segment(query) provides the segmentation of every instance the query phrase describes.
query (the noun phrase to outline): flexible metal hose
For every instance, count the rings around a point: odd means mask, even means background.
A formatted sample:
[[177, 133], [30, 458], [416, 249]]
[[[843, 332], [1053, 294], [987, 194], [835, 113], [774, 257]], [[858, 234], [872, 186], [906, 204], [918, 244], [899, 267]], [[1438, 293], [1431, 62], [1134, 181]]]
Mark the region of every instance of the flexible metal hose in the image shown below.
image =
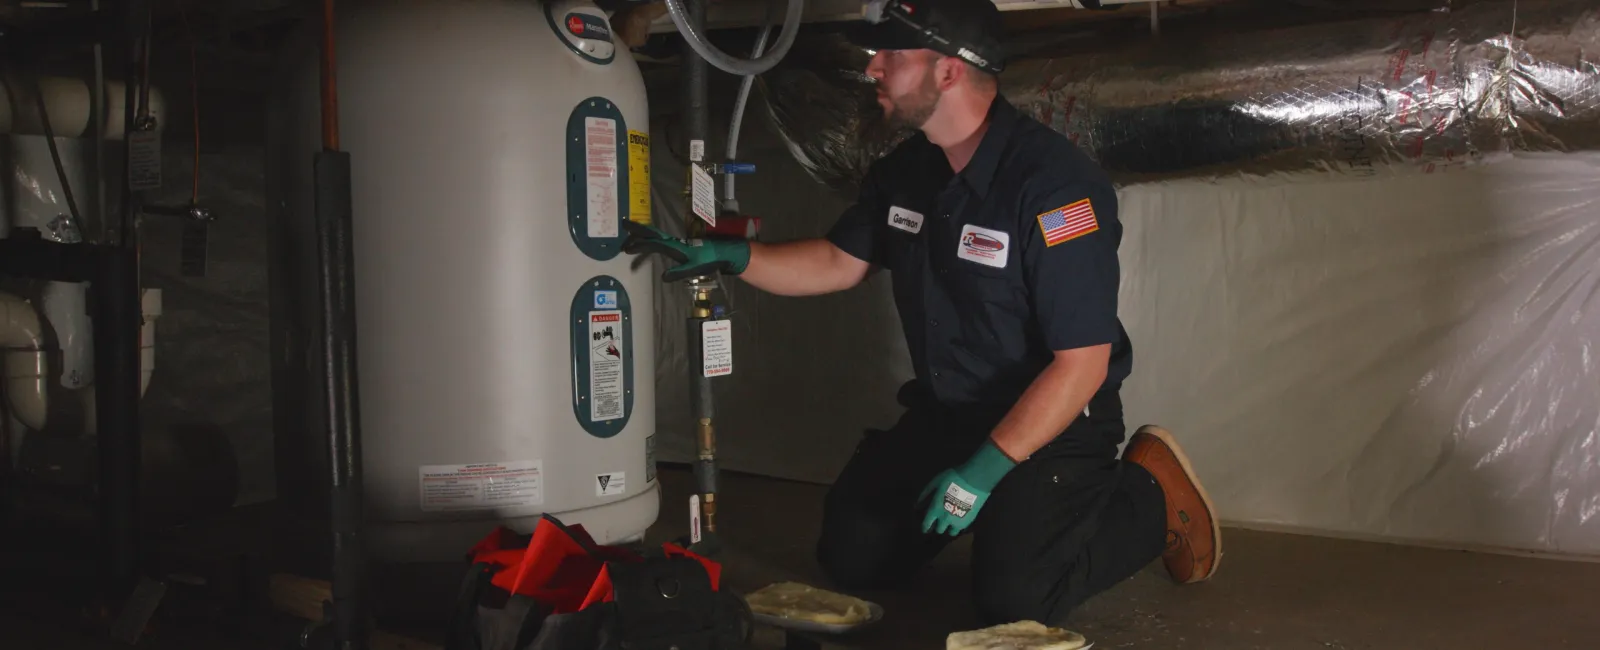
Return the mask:
[[694, 50], [711, 65], [731, 74], [746, 76], [760, 74], [769, 70], [788, 53], [800, 28], [805, 0], [789, 0], [781, 32], [772, 50], [764, 55], [749, 59], [740, 59], [728, 55], [708, 42], [700, 26], [692, 25], [682, 0], [666, 0], [669, 15], [680, 33]]

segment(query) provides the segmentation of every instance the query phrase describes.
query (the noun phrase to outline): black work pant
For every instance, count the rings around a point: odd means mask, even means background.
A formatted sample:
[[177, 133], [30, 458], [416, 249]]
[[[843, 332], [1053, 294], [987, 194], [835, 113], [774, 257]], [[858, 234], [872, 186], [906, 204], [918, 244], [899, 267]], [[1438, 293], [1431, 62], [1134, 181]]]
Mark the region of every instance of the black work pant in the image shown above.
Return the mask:
[[[987, 625], [1023, 620], [1062, 625], [1070, 611], [1092, 596], [1135, 574], [1163, 552], [1165, 540], [1165, 502], [1161, 488], [1143, 467], [1118, 459], [1117, 448], [1126, 435], [1120, 400], [1114, 391], [1104, 391], [1090, 402], [1088, 418], [1081, 416], [1051, 443], [1018, 465], [999, 483], [967, 532], [974, 535], [972, 552], [973, 594], [979, 618]], [[881, 589], [901, 585], [955, 538], [920, 531], [926, 503], [917, 501], [921, 491], [940, 471], [964, 462], [985, 441], [1004, 412], [965, 412], [940, 406], [925, 398], [907, 398], [902, 390], [902, 401], [909, 409], [889, 431], [869, 431], [827, 494], [817, 557], [826, 575], [843, 589]]]

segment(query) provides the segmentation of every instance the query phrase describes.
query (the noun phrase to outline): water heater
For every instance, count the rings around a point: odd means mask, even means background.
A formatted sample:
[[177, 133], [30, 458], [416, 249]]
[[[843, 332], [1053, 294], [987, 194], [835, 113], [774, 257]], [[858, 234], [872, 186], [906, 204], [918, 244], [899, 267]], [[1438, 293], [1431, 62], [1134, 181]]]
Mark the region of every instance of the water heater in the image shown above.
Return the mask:
[[[643, 79], [627, 48], [613, 38], [605, 13], [587, 1], [412, 1], [351, 3], [337, 19], [339, 147], [351, 155], [357, 352], [368, 550], [383, 561], [457, 560], [496, 525], [528, 531], [543, 512], [585, 527], [601, 544], [635, 539], [655, 521], [659, 507], [652, 452], [655, 428], [653, 275], [648, 265], [635, 269], [620, 251], [624, 220], [649, 221], [648, 114]], [[318, 327], [319, 301], [313, 203], [313, 154], [321, 145], [317, 29], [289, 44], [270, 113], [268, 194], [272, 258], [274, 409], [280, 498], [313, 520], [326, 514], [329, 474]]]

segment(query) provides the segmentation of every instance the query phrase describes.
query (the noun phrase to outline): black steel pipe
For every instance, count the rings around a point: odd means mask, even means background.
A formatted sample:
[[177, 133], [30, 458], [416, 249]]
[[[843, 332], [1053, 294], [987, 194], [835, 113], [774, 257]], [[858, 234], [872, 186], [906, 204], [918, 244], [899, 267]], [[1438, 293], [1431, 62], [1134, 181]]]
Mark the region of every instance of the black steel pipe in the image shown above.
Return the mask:
[[350, 191], [350, 154], [323, 150], [315, 154], [315, 213], [319, 251], [326, 423], [328, 427], [332, 485], [331, 505], [334, 552], [332, 602], [336, 639], [340, 650], [361, 650], [367, 647], [366, 611], [366, 577], [363, 529], [363, 480], [357, 372], [356, 320], [354, 298], [354, 260], [352, 242], [352, 203]]
[[[707, 145], [709, 130], [708, 83], [709, 65], [686, 41], [681, 48], [686, 62], [684, 79], [685, 87], [685, 132], [689, 142], [684, 150], [689, 152], [695, 142], [701, 143], [698, 151], [703, 154]], [[687, 0], [686, 7], [690, 23], [697, 26], [704, 24], [706, 0]], [[686, 219], [694, 220], [693, 211], [686, 211]], [[707, 162], [702, 155], [698, 161], [691, 155], [691, 162]]]
[[691, 317], [687, 319], [688, 358], [691, 376], [690, 389], [690, 401], [693, 417], [696, 424], [697, 450], [697, 461], [694, 467], [698, 493], [715, 495], [717, 491], [717, 473], [715, 461], [715, 412], [712, 379], [703, 372], [704, 356], [703, 325], [711, 319], [706, 306], [697, 301]]
[[96, 276], [90, 287], [93, 309], [97, 428], [102, 526], [109, 541], [107, 561], [111, 588], [119, 595], [130, 592], [141, 578], [139, 493], [142, 444], [139, 416], [141, 311], [137, 253], [131, 248], [102, 246]]

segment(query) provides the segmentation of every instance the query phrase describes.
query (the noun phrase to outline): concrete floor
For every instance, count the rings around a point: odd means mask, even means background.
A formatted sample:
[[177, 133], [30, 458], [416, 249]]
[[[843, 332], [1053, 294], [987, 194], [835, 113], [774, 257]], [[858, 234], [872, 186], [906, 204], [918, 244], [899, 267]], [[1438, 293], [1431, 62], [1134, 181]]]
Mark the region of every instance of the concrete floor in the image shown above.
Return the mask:
[[[1069, 626], [1087, 636], [1098, 648], [1329, 650], [1398, 649], [1498, 650], [1504, 648], [1600, 648], [1600, 564], [1511, 557], [1228, 529], [1224, 533], [1224, 561], [1212, 582], [1178, 587], [1169, 582], [1159, 562], [1076, 611]], [[730, 545], [724, 562], [731, 587], [746, 592], [777, 580], [794, 579], [826, 587], [810, 556], [823, 492], [821, 486], [729, 474], [723, 477], [718, 526]], [[855, 593], [886, 607], [886, 617], [877, 627], [836, 640], [842, 648], [942, 649], [946, 633], [975, 626], [969, 600], [969, 540], [960, 540], [936, 560], [911, 588], [899, 593]], [[670, 539], [687, 531], [686, 500], [693, 483], [686, 471], [662, 471], [663, 514], [651, 538]]]
[[[1600, 564], [1445, 551], [1230, 529], [1225, 534], [1225, 557], [1219, 575], [1210, 583], [1180, 587], [1169, 584], [1159, 563], [1082, 607], [1068, 624], [1103, 648], [1329, 650], [1399, 649], [1498, 650], [1506, 648], [1600, 648]], [[811, 558], [824, 486], [729, 474], [722, 477], [719, 526], [728, 546], [721, 559], [727, 586], [742, 594], [778, 580], [795, 580], [826, 587]], [[948, 632], [976, 627], [970, 608], [967, 540], [955, 543], [904, 592], [855, 594], [884, 605], [886, 618], [867, 630], [830, 640], [839, 648], [940, 649]], [[18, 553], [6, 553], [0, 564], [0, 650], [129, 648], [105, 640], [103, 619], [87, 611], [71, 580], [57, 582], [56, 589], [16, 588], [19, 569], [37, 576], [61, 571]], [[160, 650], [287, 648], [301, 622], [239, 613], [198, 592], [188, 599], [166, 602], [142, 647]], [[462, 574], [459, 566], [440, 566], [432, 578], [411, 584], [375, 584], [385, 628], [425, 640], [440, 641], [438, 624], [429, 615], [445, 613]], [[189, 529], [183, 538], [222, 556], [263, 553], [272, 519], [255, 511], [237, 511], [206, 533]], [[664, 468], [659, 473], [663, 489], [662, 516], [647, 538], [651, 543], [681, 537], [687, 530], [686, 506], [692, 478], [684, 469]], [[775, 647], [772, 629], [757, 634], [759, 648]]]

